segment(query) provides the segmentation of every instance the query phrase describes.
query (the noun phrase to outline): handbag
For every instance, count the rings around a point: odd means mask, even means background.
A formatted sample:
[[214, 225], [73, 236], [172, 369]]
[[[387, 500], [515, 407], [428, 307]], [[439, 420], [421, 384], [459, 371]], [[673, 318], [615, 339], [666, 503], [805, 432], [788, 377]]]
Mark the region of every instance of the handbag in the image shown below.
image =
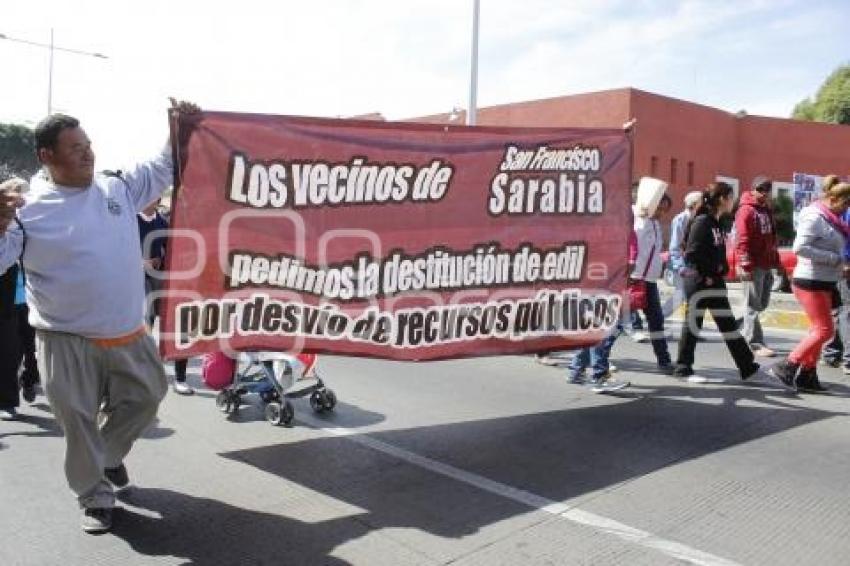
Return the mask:
[[628, 289], [629, 306], [631, 310], [645, 310], [648, 305], [647, 290], [646, 281], [642, 280], [635, 280], [628, 285]]

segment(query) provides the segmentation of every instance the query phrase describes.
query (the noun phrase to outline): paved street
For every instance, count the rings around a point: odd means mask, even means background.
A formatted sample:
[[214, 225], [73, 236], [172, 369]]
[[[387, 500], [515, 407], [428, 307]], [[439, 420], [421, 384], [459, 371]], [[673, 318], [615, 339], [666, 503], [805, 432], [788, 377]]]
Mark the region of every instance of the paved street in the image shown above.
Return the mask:
[[[91, 537], [78, 530], [79, 513], [62, 475], [63, 444], [44, 400], [22, 408], [23, 421], [0, 424], [0, 565], [177, 564], [341, 564], [376, 565], [662, 564], [843, 565], [850, 563], [850, 380], [834, 369], [821, 369], [832, 395], [794, 397], [768, 383], [743, 385], [738, 381], [724, 346], [715, 337], [697, 347], [697, 369], [702, 375], [729, 378], [728, 382], [697, 385], [643, 371], [655, 368], [650, 347], [621, 337], [612, 359], [634, 385], [617, 396], [602, 396], [564, 381], [565, 371], [538, 365], [529, 357], [501, 357], [418, 364], [324, 357], [320, 369], [341, 400], [335, 414], [315, 417], [305, 400], [296, 401], [296, 423], [289, 429], [267, 425], [258, 406], [246, 406], [231, 420], [216, 410], [209, 390], [185, 399], [169, 392], [157, 423], [126, 461], [136, 486], [123, 499], [112, 534]], [[773, 335], [772, 346], [789, 348], [794, 334]], [[196, 366], [190, 380], [199, 385]]]

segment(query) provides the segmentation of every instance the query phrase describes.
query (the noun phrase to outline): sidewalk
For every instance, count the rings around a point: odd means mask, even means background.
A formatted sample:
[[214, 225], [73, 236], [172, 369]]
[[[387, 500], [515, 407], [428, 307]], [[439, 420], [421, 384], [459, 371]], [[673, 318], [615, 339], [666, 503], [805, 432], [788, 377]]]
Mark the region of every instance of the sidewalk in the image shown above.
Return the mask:
[[[772, 292], [769, 308], [760, 316], [762, 327], [783, 330], [806, 330], [809, 326], [809, 321], [795, 297], [790, 293]], [[727, 283], [731, 306], [737, 318], [742, 318], [744, 311], [744, 302], [740, 282]], [[659, 281], [659, 288], [661, 295], [662, 305], [672, 293], [672, 287], [667, 286], [663, 281]], [[684, 305], [671, 318], [676, 319], [684, 319]]]

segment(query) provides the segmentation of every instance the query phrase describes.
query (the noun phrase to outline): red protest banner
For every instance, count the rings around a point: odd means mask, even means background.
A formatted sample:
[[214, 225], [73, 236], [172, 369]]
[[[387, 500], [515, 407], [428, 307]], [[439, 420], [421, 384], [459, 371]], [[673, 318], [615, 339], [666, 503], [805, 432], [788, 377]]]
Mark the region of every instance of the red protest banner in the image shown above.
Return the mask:
[[576, 347], [595, 343], [617, 322], [625, 280], [627, 239], [630, 229], [630, 144], [622, 130], [465, 127], [206, 112], [176, 117], [174, 136], [180, 185], [175, 193], [164, 296], [162, 354], [170, 359], [219, 350], [303, 350], [406, 360], [491, 355]]

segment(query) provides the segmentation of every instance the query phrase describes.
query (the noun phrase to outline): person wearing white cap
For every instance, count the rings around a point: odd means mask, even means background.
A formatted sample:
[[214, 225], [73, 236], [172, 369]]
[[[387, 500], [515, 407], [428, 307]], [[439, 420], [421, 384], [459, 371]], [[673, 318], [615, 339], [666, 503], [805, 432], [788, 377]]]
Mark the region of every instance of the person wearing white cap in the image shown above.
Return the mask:
[[643, 311], [647, 319], [652, 347], [655, 354], [659, 370], [668, 374], [672, 373], [673, 369], [664, 331], [664, 322], [657, 285], [657, 281], [661, 278], [663, 266], [661, 256], [663, 245], [663, 230], [658, 219], [669, 210], [671, 201], [666, 192], [667, 184], [660, 180], [644, 176], [639, 183], [636, 202], [634, 206], [634, 229], [637, 239], [637, 256], [630, 277], [631, 285], [643, 280], [646, 290], [646, 306]]
[[669, 252], [668, 269], [672, 272], [675, 283], [675, 290], [662, 307], [663, 316], [666, 319], [681, 306], [685, 299], [682, 276], [681, 276], [686, 267], [684, 259], [684, 238], [686, 229], [689, 223], [694, 217], [698, 208], [702, 202], [703, 195], [701, 191], [691, 191], [685, 196], [684, 201], [685, 208], [675, 216], [671, 223], [671, 230], [668, 250]]

